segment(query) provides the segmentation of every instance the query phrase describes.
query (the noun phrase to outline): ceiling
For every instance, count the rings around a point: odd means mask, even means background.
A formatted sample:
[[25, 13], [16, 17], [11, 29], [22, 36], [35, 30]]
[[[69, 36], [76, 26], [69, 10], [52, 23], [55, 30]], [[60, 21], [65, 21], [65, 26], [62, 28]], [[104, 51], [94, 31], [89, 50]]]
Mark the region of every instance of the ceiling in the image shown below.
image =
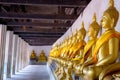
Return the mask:
[[7, 30], [10, 30], [15, 32], [13, 33], [18, 35], [27, 42], [31, 45], [34, 46], [51, 45], [60, 37], [62, 36], [73, 23], [79, 15], [84, 9], [90, 1], [91, 0], [0, 0], [0, 23], [7, 25]]

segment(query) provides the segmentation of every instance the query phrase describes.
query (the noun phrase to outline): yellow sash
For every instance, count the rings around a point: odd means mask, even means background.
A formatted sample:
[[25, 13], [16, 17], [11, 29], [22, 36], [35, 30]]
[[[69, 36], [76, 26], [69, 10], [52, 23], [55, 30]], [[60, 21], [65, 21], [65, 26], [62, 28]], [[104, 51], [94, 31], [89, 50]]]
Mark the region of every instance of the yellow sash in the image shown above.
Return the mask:
[[[70, 54], [70, 56], [73, 55], [75, 56], [77, 51], [81, 49], [81, 48], [84, 47], [86, 43], [85, 42], [84, 40], [82, 40], [78, 43], [75, 44], [75, 46], [72, 47], [73, 53]], [[75, 54], [75, 55], [74, 54]]]
[[93, 45], [93, 43], [94, 45], [97, 39], [95, 39], [93, 40], [87, 41], [89, 42], [85, 45], [84, 50], [83, 57], [81, 61], [82, 62], [84, 62], [85, 56], [90, 49]]
[[116, 31], [112, 30], [108, 30], [110, 31], [106, 31], [99, 39], [96, 43], [96, 46], [95, 47], [93, 57], [96, 64], [97, 60], [97, 54], [99, 50], [100, 47], [107, 41], [111, 38], [115, 37], [120, 39], [120, 33]]
[[[83, 57], [80, 62], [81, 63], [82, 63], [84, 62], [84, 58], [86, 54], [94, 43], [97, 41], [95, 40], [92, 40], [88, 41], [89, 42], [85, 45], [84, 50]], [[80, 60], [76, 58], [77, 59], [72, 59], [75, 60]]]
[[74, 52], [78, 51], [78, 49], [82, 49], [80, 48], [86, 45], [86, 42], [83, 40], [81, 41], [74, 46], [78, 45], [77, 46], [76, 48], [75, 46]]

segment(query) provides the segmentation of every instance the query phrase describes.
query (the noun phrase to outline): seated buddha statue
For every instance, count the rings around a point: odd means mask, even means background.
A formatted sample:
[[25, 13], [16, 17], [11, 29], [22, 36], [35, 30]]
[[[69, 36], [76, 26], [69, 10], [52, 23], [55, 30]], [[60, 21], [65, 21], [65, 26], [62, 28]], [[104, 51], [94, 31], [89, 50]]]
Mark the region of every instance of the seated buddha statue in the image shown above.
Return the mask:
[[82, 22], [82, 26], [80, 30], [78, 32], [76, 29], [76, 33], [75, 37], [77, 37], [73, 39], [75, 39], [74, 42], [72, 49], [72, 52], [70, 56], [71, 59], [76, 58], [80, 58], [83, 53], [82, 53], [85, 45], [86, 43], [84, 40], [84, 39], [86, 35], [86, 31], [84, 27], [84, 22]]
[[62, 79], [62, 75], [66, 74], [64, 72], [66, 71], [60, 71], [62, 70], [60, 69], [65, 70], [61, 68], [65, 67], [64, 66], [65, 58], [65, 54], [67, 47], [68, 43], [68, 39], [65, 39], [63, 42], [62, 46], [61, 47], [60, 56], [57, 61], [57, 65], [59, 62], [59, 66], [58, 65], [56, 69], [60, 68], [59, 69], [56, 73], [57, 77]]
[[66, 79], [66, 74], [65, 69], [62, 65], [61, 67], [61, 71], [59, 72], [61, 72], [59, 76], [58, 75], [58, 80], [66, 80], [65, 77]]
[[[79, 60], [79, 65], [78, 62], [76, 66], [75, 64], [75, 70], [78, 75], [80, 75], [82, 70], [81, 69], [81, 65], [85, 65], [83, 64], [85, 63], [90, 59], [93, 54], [92, 53], [94, 49], [95, 43], [96, 45], [97, 38], [100, 28], [100, 27], [96, 20], [96, 14], [94, 14], [92, 23], [89, 25], [88, 31], [88, 35], [89, 39], [87, 43], [84, 47], [84, 49], [81, 54], [82, 54], [81, 57], [80, 62]], [[82, 34], [82, 33], [81, 32], [81, 34]]]
[[60, 43], [60, 50], [59, 48], [60, 52], [58, 50], [59, 55], [57, 57], [55, 61], [56, 61], [56, 67], [55, 72], [54, 70], [55, 75], [59, 75], [58, 74], [60, 70], [60, 66], [61, 68], [59, 59], [61, 58], [61, 54], [60, 53], [62, 49], [64, 46], [64, 41], [61, 45]]
[[63, 56], [66, 44], [67, 41], [65, 39], [60, 46], [60, 48], [58, 50], [59, 56], [55, 59], [57, 60], [55, 60], [57, 65], [55, 71], [54, 72], [57, 77], [61, 74], [61, 68], [62, 64], [61, 61], [63, 58]]
[[68, 58], [71, 59], [71, 54], [72, 56], [74, 49], [76, 43], [77, 45], [77, 32], [73, 35], [71, 43], [72, 44], [69, 50], [69, 53]]
[[67, 50], [68, 40], [69, 39], [65, 39], [63, 42], [63, 43], [61, 47], [60, 57], [63, 59], [65, 58], [65, 53], [67, 52], [66, 48]]
[[[65, 70], [67, 69], [67, 65], [68, 60], [67, 60], [69, 52], [70, 47], [71, 49], [71, 44], [70, 44], [72, 41], [73, 35], [67, 39], [66, 42], [65, 47], [61, 53], [62, 53], [61, 57], [63, 58], [60, 59], [61, 67], [62, 67], [64, 71], [60, 72], [59, 76], [57, 77], [62, 80], [62, 79], [67, 80], [69, 79], [67, 79], [66, 79], [65, 74], [67, 77], [68, 78], [69, 78], [71, 77], [67, 74]], [[67, 70], [67, 71], [68, 71], [69, 70]], [[68, 76], [69, 76], [69, 77], [68, 77]]]
[[[105, 32], [101, 35], [99, 39], [97, 40], [96, 45], [93, 52], [93, 57], [90, 59], [88, 60], [90, 61], [83, 65], [85, 66], [81, 67], [83, 68], [83, 74], [85, 74], [85, 78], [88, 80], [93, 80], [98, 79], [99, 75], [100, 75], [101, 71], [107, 67], [115, 63], [118, 57], [119, 49], [120, 38], [120, 34], [114, 29], [116, 25], [118, 20], [119, 14], [115, 7], [114, 6], [113, 0], [110, 0], [110, 3], [108, 8], [104, 13], [103, 15], [101, 25], [102, 23], [102, 28], [106, 29], [105, 30]], [[111, 68], [112, 70], [112, 67]]]
[[64, 51], [63, 53], [62, 51], [64, 60], [66, 60], [68, 58], [69, 52], [70, 49], [72, 44], [70, 43], [72, 43], [72, 39], [73, 35], [71, 36], [69, 36], [66, 42], [65, 49], [64, 47]]
[[54, 53], [57, 46], [55, 44], [55, 47], [54, 45], [50, 51], [49, 57], [52, 58], [54, 57]]
[[36, 54], [34, 50], [33, 50], [30, 56], [31, 61], [32, 60], [36, 60]]
[[47, 62], [47, 59], [45, 55], [44, 50], [42, 50], [39, 56], [38, 61], [39, 62]]
[[[64, 71], [59, 75], [61, 76], [59, 76], [61, 80], [64, 80], [62, 79], [67, 80], [72, 80], [72, 76], [71, 71], [72, 73], [72, 67], [69, 67], [71, 66], [67, 64], [71, 62], [68, 61], [69, 56], [71, 53], [70, 49], [71, 49], [74, 44], [70, 44], [70, 43], [74, 43], [72, 42], [76, 40], [75, 36], [76, 38], [76, 33], [73, 37], [73, 34], [69, 39], [71, 40], [67, 41], [66, 48], [64, 49], [66, 49], [64, 54], [68, 54], [67, 55], [63, 55], [63, 59], [61, 61], [62, 66], [64, 69]], [[66, 74], [66, 78], [65, 76]]]

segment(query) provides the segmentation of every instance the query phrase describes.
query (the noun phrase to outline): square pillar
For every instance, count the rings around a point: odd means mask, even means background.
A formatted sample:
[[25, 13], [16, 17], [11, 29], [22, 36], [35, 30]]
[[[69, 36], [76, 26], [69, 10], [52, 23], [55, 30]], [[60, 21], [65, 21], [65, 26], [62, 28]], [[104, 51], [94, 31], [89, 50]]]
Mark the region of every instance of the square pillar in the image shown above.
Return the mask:
[[5, 44], [6, 38], [5, 40], [6, 36], [6, 26], [1, 24], [0, 25], [0, 80], [3, 80], [4, 70], [4, 65], [5, 51]]
[[6, 52], [6, 56], [7, 70], [7, 77], [10, 78], [11, 76], [11, 70], [12, 56], [12, 48], [13, 36], [13, 32], [11, 31], [7, 31], [6, 36], [6, 50], [5, 54]]
[[15, 74], [15, 69], [16, 63], [15, 65], [16, 61], [17, 57], [16, 59], [17, 55], [17, 49], [18, 43], [17, 45], [18, 41], [18, 35], [13, 35], [13, 47], [12, 52], [13, 50], [12, 55], [13, 55], [12, 58], [12, 63], [11, 70], [12, 74]]
[[17, 48], [16, 59], [15, 72], [18, 72], [19, 70], [19, 59], [20, 47], [21, 39], [22, 38], [18, 37]]

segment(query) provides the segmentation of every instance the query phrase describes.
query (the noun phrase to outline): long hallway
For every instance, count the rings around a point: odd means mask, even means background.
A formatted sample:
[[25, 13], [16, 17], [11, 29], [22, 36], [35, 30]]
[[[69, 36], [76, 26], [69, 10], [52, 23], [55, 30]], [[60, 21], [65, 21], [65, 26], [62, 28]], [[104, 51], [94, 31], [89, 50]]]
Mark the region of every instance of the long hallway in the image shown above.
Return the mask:
[[9, 78], [6, 80], [49, 80], [49, 74], [48, 74], [46, 65], [30, 65], [28, 66], [19, 72], [15, 74], [17, 75], [12, 75], [12, 78], [9, 79]]

